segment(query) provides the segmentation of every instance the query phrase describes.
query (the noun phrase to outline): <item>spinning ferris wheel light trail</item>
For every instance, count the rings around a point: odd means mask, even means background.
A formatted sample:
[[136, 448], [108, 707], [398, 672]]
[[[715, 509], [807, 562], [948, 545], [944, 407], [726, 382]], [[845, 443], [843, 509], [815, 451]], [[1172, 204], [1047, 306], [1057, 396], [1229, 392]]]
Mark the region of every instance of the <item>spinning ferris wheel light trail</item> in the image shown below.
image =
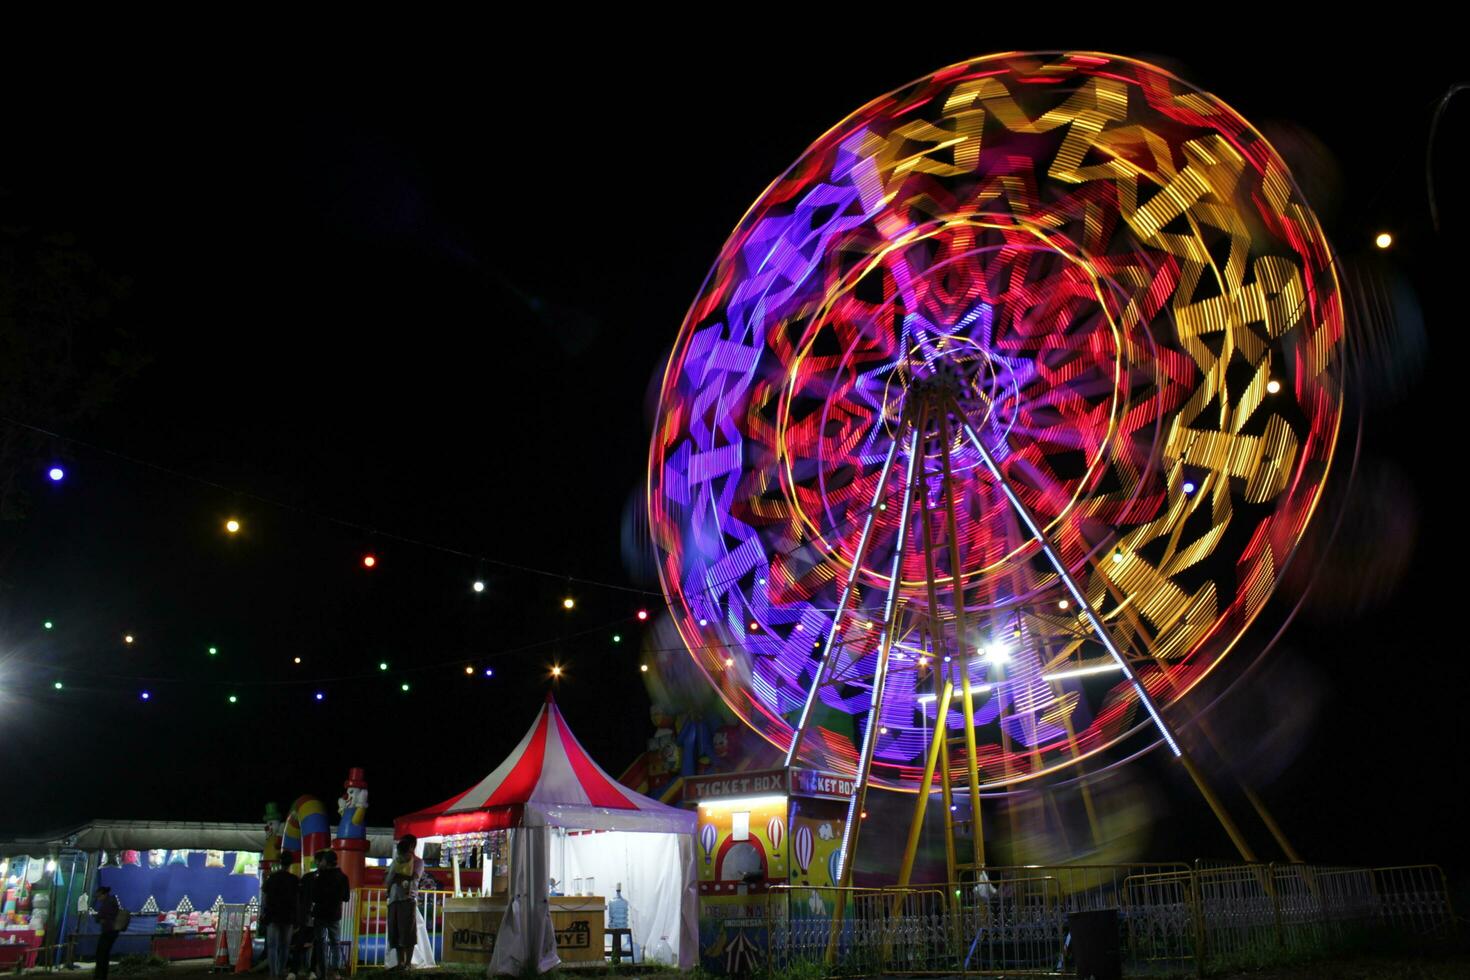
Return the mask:
[[[664, 590], [683, 644], [727, 706], [793, 764], [811, 764], [856, 777], [839, 867], [847, 880], [868, 786], [915, 792], [916, 820], [936, 788], [949, 815], [955, 779], [967, 789], [976, 868], [986, 864], [980, 799], [1067, 772], [1094, 773], [1155, 740], [1181, 761], [1244, 857], [1251, 850], [1177, 736], [1182, 703], [1237, 645], [1272, 593], [1322, 495], [1340, 430], [1343, 308], [1329, 245], [1284, 163], [1259, 133], [1221, 101], [1148, 64], [1106, 54], [1003, 54], [954, 65], [868, 104], [828, 132], [762, 194], [731, 235], [685, 319], [663, 380], [649, 467], [648, 512]], [[946, 853], [954, 871], [953, 820], [946, 819]]]

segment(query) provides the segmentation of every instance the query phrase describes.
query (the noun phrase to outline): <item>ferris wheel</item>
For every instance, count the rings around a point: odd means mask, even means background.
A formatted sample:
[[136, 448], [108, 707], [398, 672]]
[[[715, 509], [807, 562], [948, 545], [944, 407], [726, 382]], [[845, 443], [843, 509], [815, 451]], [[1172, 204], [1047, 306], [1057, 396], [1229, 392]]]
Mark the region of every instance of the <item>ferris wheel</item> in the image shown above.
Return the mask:
[[854, 774], [860, 787], [928, 788], [937, 774], [979, 793], [1107, 763], [1110, 751], [1130, 739], [1155, 739], [1181, 755], [1171, 710], [1224, 659], [1266, 603], [1320, 498], [1341, 423], [1342, 302], [1327, 240], [1283, 162], [1258, 132], [1225, 104], [1153, 66], [1116, 56], [1074, 53], [997, 55], [951, 66], [866, 105], [826, 133], [759, 197], [725, 244], [682, 326], [664, 377], [649, 469], [648, 507], [664, 588], [684, 645], [731, 709], [794, 763], [810, 763]]

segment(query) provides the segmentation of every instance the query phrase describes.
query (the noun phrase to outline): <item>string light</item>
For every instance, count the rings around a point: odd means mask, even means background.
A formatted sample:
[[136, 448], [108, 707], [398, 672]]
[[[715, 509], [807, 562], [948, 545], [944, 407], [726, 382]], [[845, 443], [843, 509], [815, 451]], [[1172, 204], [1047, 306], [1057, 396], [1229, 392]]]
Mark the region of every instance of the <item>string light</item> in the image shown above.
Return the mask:
[[1058, 608], [1064, 610], [1068, 609], [1070, 604], [1068, 599], [1062, 598], [1058, 603]]
[[573, 597], [569, 596], [563, 599], [562, 604], [564, 609], [571, 610], [575, 607], [575, 601]]
[[463, 669], [466, 675], [473, 675], [474, 671], [473, 666], [467, 666]]
[[[60, 433], [9, 420], [14, 425], [46, 437], [89, 448], [120, 459], [133, 465], [164, 472], [192, 483], [208, 486], [213, 491], [223, 490], [250, 497], [278, 508], [299, 512], [371, 535], [382, 533], [379, 528], [372, 528], [337, 517], [309, 512], [298, 506], [246, 491], [224, 486], [147, 460], [140, 459]], [[564, 572], [485, 556], [397, 534], [389, 534], [393, 538], [420, 548], [471, 559], [530, 574], [558, 578], [568, 582], [578, 582], [597, 587], [649, 596], [657, 595], [649, 590], [601, 580], [567, 576]], [[54, 464], [44, 471], [50, 480], [60, 483], [68, 474], [60, 464]]]
[[725, 660], [725, 667], [733, 667], [734, 663], [733, 657], [727, 657]]
[[228, 696], [228, 701], [231, 705], [237, 703], [237, 696], [233, 694]]
[[63, 683], [60, 681], [56, 681], [53, 686], [55, 690], [63, 690]]
[[637, 613], [638, 620], [643, 621], [647, 621], [649, 614], [646, 609], [640, 609]]
[[299, 665], [302, 663], [302, 659], [299, 655], [293, 658], [293, 664]]
[[217, 655], [219, 649], [215, 646], [210, 646], [207, 650], [208, 654], [211, 656]]
[[226, 521], [225, 526], [226, 531], [231, 534], [235, 534], [239, 531], [241, 526], [239, 520], [232, 518]]
[[1277, 394], [1281, 389], [1281, 382], [1275, 379], [1270, 379], [1266, 385], [1266, 391], [1271, 394]]
[[123, 638], [125, 644], [133, 644], [135, 640], [134, 636], [131, 634], [125, 634]]
[[323, 692], [317, 691], [314, 696], [314, 699], [319, 702], [324, 700], [325, 696]]
[[621, 636], [618, 634], [614, 634], [612, 637], [612, 642], [617, 643], [621, 643]]
[[493, 676], [493, 669], [487, 667], [484, 671], [484, 676], [488, 678]]
[[1375, 245], [1380, 249], [1386, 250], [1392, 246], [1393, 242], [1393, 238], [1391, 234], [1387, 232], [1380, 232], [1375, 238]]
[[49, 630], [53, 629], [54, 625], [52, 621], [46, 620], [43, 624], [44, 629]]
[[388, 663], [384, 661], [379, 663], [379, 667], [380, 671], [387, 671], [389, 667]]
[[372, 554], [367, 554], [363, 556], [362, 561], [363, 566], [370, 569], [375, 567], [377, 563], [377, 558]]
[[140, 699], [144, 701], [149, 701], [151, 698], [150, 692], [145, 690], [139, 693]]
[[477, 580], [473, 582], [472, 587], [473, 591], [477, 593], [481, 593], [485, 590], [485, 585], [483, 581]]
[[1190, 481], [1184, 481], [1182, 488], [1183, 493], [1187, 495], [1191, 494], [1195, 491], [1196, 487], [1194, 483]]
[[406, 682], [405, 682], [400, 685], [403, 692], [407, 693], [410, 689], [410, 685]]
[[1115, 564], [1122, 563], [1124, 559], [1124, 556], [1121, 548], [1116, 548], [1112, 555], [1112, 560]]
[[702, 627], [708, 626], [708, 620], [702, 617], [699, 621], [699, 625]]
[[562, 668], [558, 665], [553, 665], [551, 669], [551, 673], [552, 677], [559, 678], [562, 673]]
[[645, 673], [648, 672], [649, 668], [647, 664], [641, 664], [640, 667], [640, 671]]

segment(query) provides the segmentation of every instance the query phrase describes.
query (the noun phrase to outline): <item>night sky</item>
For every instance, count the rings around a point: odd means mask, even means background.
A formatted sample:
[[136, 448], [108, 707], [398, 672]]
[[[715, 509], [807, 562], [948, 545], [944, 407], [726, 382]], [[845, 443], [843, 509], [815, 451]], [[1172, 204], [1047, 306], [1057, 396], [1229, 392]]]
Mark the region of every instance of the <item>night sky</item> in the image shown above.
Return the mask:
[[[1273, 136], [1293, 164], [1313, 158], [1308, 131], [1334, 162], [1298, 174], [1344, 258], [1386, 263], [1416, 289], [1428, 340], [1393, 339], [1404, 362], [1396, 395], [1371, 394], [1363, 452], [1372, 473], [1393, 473], [1395, 536], [1417, 525], [1412, 562], [1392, 595], [1351, 616], [1330, 605], [1303, 612], [1265, 674], [1277, 686], [1266, 707], [1226, 705], [1232, 737], [1253, 741], [1264, 712], [1297, 716], [1268, 798], [1303, 851], [1329, 861], [1462, 863], [1465, 810], [1446, 786], [1463, 785], [1463, 655], [1457, 629], [1464, 501], [1443, 468], [1457, 459], [1448, 405], [1463, 363], [1463, 315], [1453, 299], [1469, 230], [1462, 191], [1442, 190], [1443, 233], [1430, 233], [1422, 173], [1430, 110], [1466, 63], [1414, 47], [1302, 52], [1284, 40], [1257, 44], [1247, 56], [1162, 38], [1022, 36], [958, 29], [925, 43], [734, 32], [718, 42], [597, 45], [527, 32], [473, 47], [381, 36], [368, 43], [257, 45], [188, 54], [71, 48], [6, 64], [0, 224], [71, 235], [105, 272], [129, 281], [108, 319], [149, 362], [99, 411], [67, 425], [13, 399], [2, 402], [17, 419], [82, 441], [37, 438], [18, 478], [27, 514], [0, 527], [0, 832], [34, 833], [95, 817], [248, 820], [307, 791], [332, 801], [349, 765], [367, 768], [374, 824], [448, 797], [490, 771], [530, 724], [553, 660], [568, 665], [557, 698], [602, 766], [619, 773], [652, 734], [638, 662], [638, 609], [663, 604], [625, 543], [646, 467], [651, 385], [712, 260], [747, 206], [817, 135], [868, 100], [939, 67], [986, 51], [1076, 45], [1151, 58], [1220, 96]], [[1150, 760], [1167, 811], [1158, 840], [1181, 858], [1226, 851], [1187, 785]], [[1468, 113], [1458, 104], [1442, 121], [1441, 180], [1454, 184]], [[1400, 237], [1390, 258], [1368, 254], [1381, 226]], [[0, 386], [15, 384], [32, 366], [0, 362]], [[44, 479], [52, 459], [69, 471], [60, 486]]]

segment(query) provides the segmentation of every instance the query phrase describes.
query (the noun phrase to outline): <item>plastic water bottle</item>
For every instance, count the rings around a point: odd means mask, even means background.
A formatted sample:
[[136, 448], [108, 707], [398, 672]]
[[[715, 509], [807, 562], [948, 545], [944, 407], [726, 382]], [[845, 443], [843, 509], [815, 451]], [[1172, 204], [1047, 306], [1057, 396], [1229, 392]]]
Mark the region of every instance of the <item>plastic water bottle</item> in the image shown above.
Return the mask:
[[629, 917], [629, 903], [621, 896], [621, 882], [616, 887], [615, 897], [608, 904], [608, 922], [609, 928], [618, 929], [629, 929], [628, 921]]
[[668, 941], [668, 936], [662, 936], [653, 953], [653, 961], [659, 965], [673, 966], [675, 962], [672, 948]]

